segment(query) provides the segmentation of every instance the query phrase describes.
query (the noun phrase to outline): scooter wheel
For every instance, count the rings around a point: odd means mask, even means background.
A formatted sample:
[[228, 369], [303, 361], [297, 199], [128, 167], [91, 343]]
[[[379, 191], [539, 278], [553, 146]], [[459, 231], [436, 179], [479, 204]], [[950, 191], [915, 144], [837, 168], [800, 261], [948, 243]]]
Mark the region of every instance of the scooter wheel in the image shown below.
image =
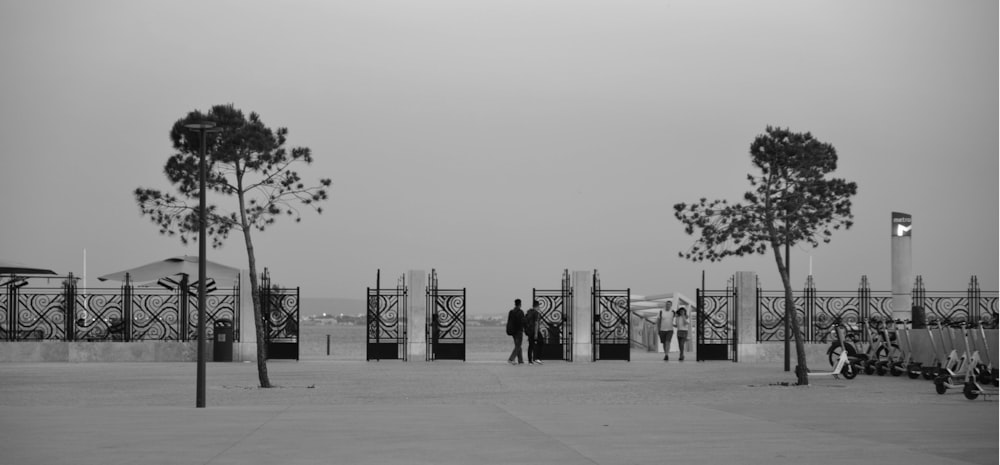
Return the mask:
[[879, 376], [883, 376], [886, 374], [886, 370], [883, 364], [877, 364], [876, 367], [876, 372]]
[[903, 372], [902, 368], [898, 365], [894, 363], [890, 366], [890, 370], [891, 375], [896, 377], [901, 376]]
[[850, 363], [846, 363], [842, 368], [841, 373], [845, 378], [849, 380], [854, 379], [857, 375], [857, 370], [855, 366]]
[[842, 344], [838, 343], [834, 343], [831, 347], [828, 352], [828, 356], [829, 362], [831, 367], [835, 366], [841, 354], [844, 350]]
[[870, 361], [867, 360], [863, 362], [863, 370], [866, 375], [871, 375], [875, 373], [875, 368], [874, 364]]
[[992, 374], [985, 370], [981, 370], [978, 375], [978, 380], [980, 384], [985, 385], [992, 384], [993, 380], [991, 375]]
[[923, 367], [923, 375], [924, 379], [929, 380], [933, 380], [937, 375], [940, 369], [940, 362], [934, 365], [936, 366], [928, 367]]
[[945, 378], [938, 376], [940, 377], [935, 378], [934, 383], [935, 385], [935, 389], [937, 393], [942, 395], [946, 393], [948, 388], [945, 384]]
[[916, 368], [912, 368], [907, 371], [908, 377], [911, 379], [917, 379], [921, 376], [921, 372], [918, 367], [914, 367]]
[[963, 393], [967, 399], [972, 400], [976, 399], [979, 395], [979, 391], [974, 382], [969, 381], [964, 384]]

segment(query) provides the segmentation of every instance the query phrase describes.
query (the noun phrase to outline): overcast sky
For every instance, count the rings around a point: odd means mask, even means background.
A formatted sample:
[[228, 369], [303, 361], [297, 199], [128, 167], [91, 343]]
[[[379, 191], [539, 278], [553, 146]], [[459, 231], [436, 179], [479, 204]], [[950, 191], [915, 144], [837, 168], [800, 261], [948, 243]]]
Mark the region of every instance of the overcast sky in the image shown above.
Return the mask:
[[[720, 288], [734, 271], [757, 270], [766, 289], [781, 286], [771, 254], [704, 265], [676, 257], [693, 242], [672, 214], [672, 205], [705, 197], [738, 200], [748, 188], [749, 144], [771, 124], [807, 132], [835, 146], [841, 159], [836, 175], [858, 183], [855, 227], [817, 249], [793, 249], [793, 282], [801, 288], [811, 260], [819, 289], [855, 290], [863, 273], [877, 290], [890, 290], [890, 212], [913, 214], [913, 267], [931, 290], [964, 290], [974, 273], [987, 291], [998, 287], [998, 7], [996, 1], [620, 1], [178, 2], [9, 0], [0, 3], [0, 257], [82, 275], [86, 248], [88, 285], [97, 286], [96, 276], [176, 255], [196, 254], [140, 216], [131, 194], [136, 187], [169, 188], [161, 169], [171, 152], [169, 128], [189, 111], [224, 103], [260, 113], [266, 125], [290, 129], [289, 145], [311, 147], [316, 162], [298, 171], [308, 180], [331, 177], [334, 184], [324, 214], [274, 226], [256, 238], [258, 265], [269, 267], [275, 282], [300, 287], [305, 297], [362, 298], [381, 267], [385, 283], [410, 269], [437, 269], [442, 287], [467, 287], [469, 313], [502, 313], [515, 297], [529, 299], [532, 287], [557, 289], [562, 270], [600, 270], [603, 286], [647, 294], [676, 291], [693, 296], [705, 269], [709, 288]], [[245, 269], [247, 256], [236, 235], [208, 258]]]

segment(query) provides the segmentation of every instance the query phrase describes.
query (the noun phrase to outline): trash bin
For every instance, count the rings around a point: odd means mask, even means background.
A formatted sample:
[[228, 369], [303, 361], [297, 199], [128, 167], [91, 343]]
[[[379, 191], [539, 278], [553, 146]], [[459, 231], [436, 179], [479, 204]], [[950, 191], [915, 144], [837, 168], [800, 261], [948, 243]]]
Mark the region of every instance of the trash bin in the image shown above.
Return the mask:
[[220, 319], [215, 321], [214, 325], [213, 344], [213, 361], [218, 362], [233, 362], [233, 325], [231, 320], [225, 319]]
[[921, 306], [915, 305], [911, 307], [911, 325], [912, 329], [922, 329], [926, 328], [926, 318], [925, 309]]

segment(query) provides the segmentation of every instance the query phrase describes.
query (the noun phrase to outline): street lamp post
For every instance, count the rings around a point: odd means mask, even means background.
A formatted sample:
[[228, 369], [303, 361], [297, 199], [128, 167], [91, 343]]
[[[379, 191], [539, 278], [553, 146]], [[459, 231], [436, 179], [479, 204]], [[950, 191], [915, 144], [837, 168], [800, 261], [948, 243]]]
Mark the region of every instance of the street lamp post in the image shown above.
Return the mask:
[[207, 252], [206, 243], [206, 183], [207, 175], [206, 152], [206, 141], [208, 132], [218, 132], [222, 130], [216, 127], [214, 122], [205, 121], [201, 122], [185, 124], [186, 128], [200, 132], [201, 139], [199, 189], [199, 266], [197, 332], [197, 367], [196, 408], [205, 408], [206, 374], [205, 310], [206, 304], [206, 256]]

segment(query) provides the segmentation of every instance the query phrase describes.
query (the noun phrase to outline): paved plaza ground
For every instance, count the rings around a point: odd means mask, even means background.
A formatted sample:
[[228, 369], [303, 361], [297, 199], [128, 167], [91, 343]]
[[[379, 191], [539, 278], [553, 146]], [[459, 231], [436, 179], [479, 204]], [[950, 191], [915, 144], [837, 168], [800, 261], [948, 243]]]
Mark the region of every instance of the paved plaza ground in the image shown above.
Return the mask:
[[778, 364], [735, 364], [728, 362], [661, 362], [660, 355], [634, 352], [634, 362], [547, 363], [543, 366], [511, 366], [501, 361], [451, 362], [275, 361], [268, 364], [275, 389], [257, 389], [255, 365], [247, 363], [208, 363], [207, 409], [195, 409], [195, 363], [74, 363], [0, 364], [0, 464], [549, 464], [997, 464], [998, 456], [998, 404], [995, 399], [969, 401], [957, 390], [939, 396], [930, 381], [862, 375], [853, 380], [817, 378], [806, 389], [778, 385], [795, 379]]

